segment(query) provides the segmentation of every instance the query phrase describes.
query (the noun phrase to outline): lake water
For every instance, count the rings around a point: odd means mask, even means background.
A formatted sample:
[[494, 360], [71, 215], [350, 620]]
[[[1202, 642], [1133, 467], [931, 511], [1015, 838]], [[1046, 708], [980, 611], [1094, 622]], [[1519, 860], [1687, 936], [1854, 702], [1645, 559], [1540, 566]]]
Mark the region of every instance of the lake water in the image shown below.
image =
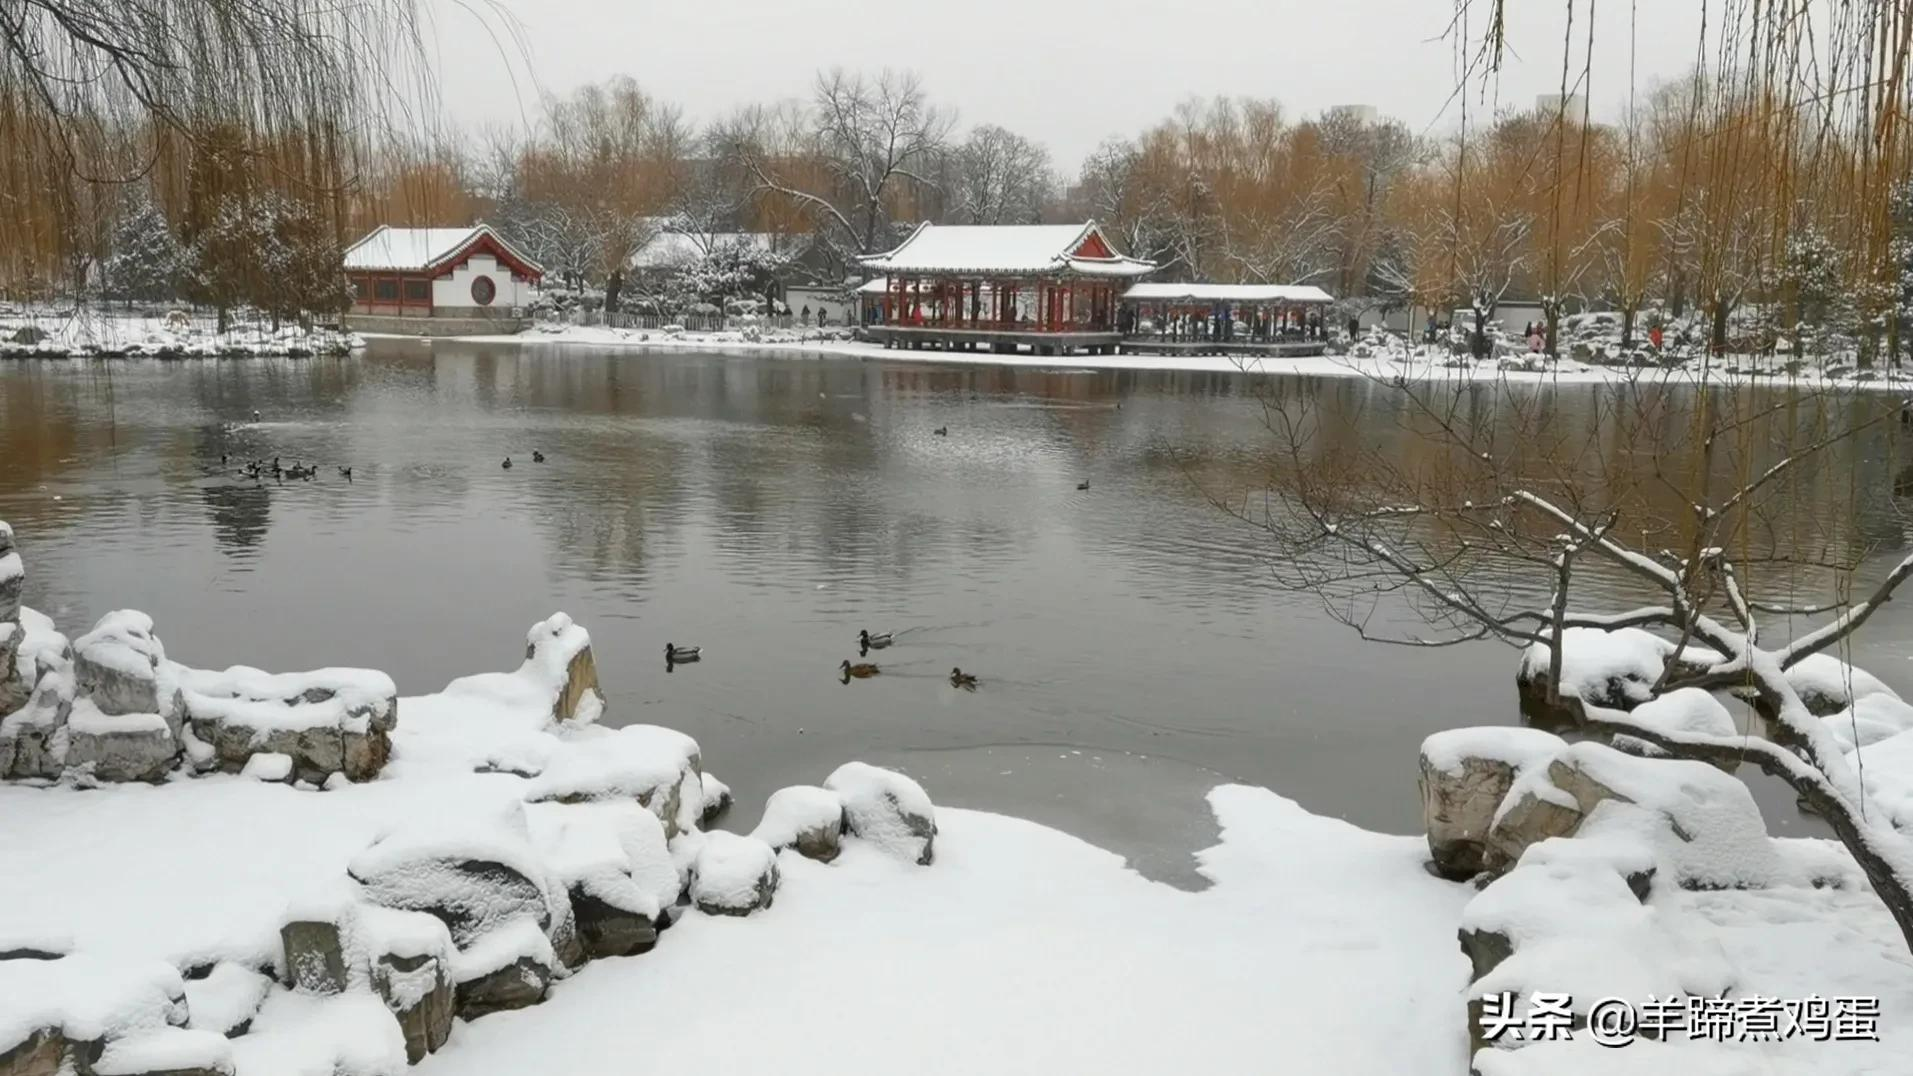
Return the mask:
[[[0, 363], [0, 518], [13, 522], [30, 572], [26, 598], [75, 635], [103, 612], [129, 606], [152, 613], [171, 657], [198, 666], [377, 666], [415, 695], [463, 674], [515, 666], [529, 624], [562, 609], [591, 629], [612, 723], [658, 722], [691, 732], [741, 801], [731, 824], [748, 829], [769, 790], [820, 779], [852, 757], [898, 766], [920, 777], [938, 802], [1029, 816], [1118, 851], [1155, 876], [1187, 878], [1190, 852], [1214, 839], [1201, 795], [1223, 779], [1267, 785], [1317, 811], [1397, 833], [1417, 829], [1416, 746], [1435, 729], [1516, 721], [1513, 650], [1485, 643], [1429, 651], [1367, 644], [1324, 614], [1320, 600], [1273, 583], [1258, 536], [1208, 501], [1260, 489], [1274, 450], [1258, 397], [1272, 382], [1238, 375], [955, 367], [877, 361], [626, 354], [509, 345], [380, 341], [350, 360]], [[1846, 444], [1808, 502], [1833, 552], [1868, 549], [1878, 560], [1906, 541], [1888, 497], [1819, 495], [1888, 483], [1896, 425]], [[1385, 408], [1368, 409], [1386, 390], [1355, 379], [1285, 380], [1279, 390], [1360, 418], [1357, 434], [1417, 452]], [[1874, 621], [1854, 659], [1904, 690], [1913, 614], [1896, 602]], [[1544, 390], [1561, 423], [1597, 424], [1617, 388], [1583, 386]], [[876, 679], [839, 682], [860, 627], [899, 633]], [[319, 464], [314, 482], [256, 484], [235, 473], [242, 459], [277, 456]], [[666, 672], [666, 643], [703, 645], [705, 661]], [[1799, 826], [1772, 790], [1761, 795], [1778, 829]], [[982, 678], [974, 694], [947, 685], [952, 665]], [[1614, 459], [1654, 452], [1619, 444]]]

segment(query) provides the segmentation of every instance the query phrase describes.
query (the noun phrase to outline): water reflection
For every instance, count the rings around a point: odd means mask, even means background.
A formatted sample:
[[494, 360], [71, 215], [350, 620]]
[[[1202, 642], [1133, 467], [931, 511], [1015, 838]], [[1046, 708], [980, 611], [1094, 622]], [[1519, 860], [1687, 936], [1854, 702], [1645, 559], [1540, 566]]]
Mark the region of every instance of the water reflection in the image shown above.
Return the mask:
[[[1337, 419], [1311, 449], [1322, 457], [1377, 449], [1408, 465], [1424, 457], [1424, 429], [1393, 392], [1360, 380], [648, 355], [440, 343], [382, 342], [358, 360], [0, 364], [0, 516], [14, 523], [29, 565], [28, 600], [78, 628], [113, 607], [144, 607], [182, 661], [287, 668], [356, 663], [388, 669], [408, 693], [519, 660], [525, 626], [561, 607], [592, 629], [614, 720], [672, 722], [700, 737], [711, 765], [740, 792], [747, 825], [756, 799], [781, 784], [816, 781], [849, 757], [912, 761], [1001, 809], [1084, 819], [1084, 833], [1143, 812], [1110, 809], [1108, 799], [1151, 792], [1089, 782], [1115, 758], [1256, 782], [1370, 826], [1406, 830], [1415, 824], [1414, 751], [1425, 734], [1454, 724], [1516, 721], [1512, 653], [1489, 643], [1429, 653], [1366, 646], [1324, 616], [1317, 600], [1273, 585], [1256, 531], [1211, 506], [1258, 495], [1279, 463], [1264, 406], [1303, 403]], [[1670, 546], [1692, 524], [1652, 481], [1656, 469], [1714, 468], [1724, 480], [1764, 458], [1759, 443], [1702, 460], [1689, 431], [1694, 398], [1647, 402], [1633, 388], [1537, 388], [1523, 398], [1529, 418], [1552, 435], [1524, 449], [1537, 470], [1648, 498]], [[1763, 539], [1828, 562], [1905, 547], [1905, 523], [1889, 492], [1901, 433], [1896, 423], [1834, 446], [1825, 466], [1792, 479]], [[1894, 605], [1881, 612], [1856, 659], [1897, 685], [1913, 622]], [[1809, 401], [1777, 415], [1788, 436], [1818, 437], [1880, 403]], [[856, 656], [857, 628], [900, 631], [879, 675], [843, 690], [838, 663]], [[235, 473], [244, 460], [276, 455], [319, 465], [314, 482], [257, 484]], [[670, 639], [703, 643], [707, 660], [666, 677], [653, 662]], [[1503, 396], [1477, 386], [1456, 405], [1484, 425], [1510, 421]], [[1588, 600], [1629, 598], [1632, 581], [1588, 567]], [[951, 686], [953, 665], [982, 678], [981, 692]], [[1832, 570], [1813, 567], [1797, 579], [1808, 590], [1829, 584]], [[1765, 388], [1742, 394], [1747, 408], [1785, 402]], [[1508, 587], [1533, 598], [1534, 581], [1510, 577]]]

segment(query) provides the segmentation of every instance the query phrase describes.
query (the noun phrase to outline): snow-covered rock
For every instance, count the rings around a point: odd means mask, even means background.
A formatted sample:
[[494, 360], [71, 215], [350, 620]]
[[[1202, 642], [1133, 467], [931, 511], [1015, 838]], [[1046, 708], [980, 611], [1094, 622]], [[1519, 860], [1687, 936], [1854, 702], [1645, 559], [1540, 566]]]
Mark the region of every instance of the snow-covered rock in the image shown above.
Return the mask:
[[604, 698], [600, 688], [588, 632], [560, 611], [532, 627], [527, 635], [526, 666], [555, 688], [551, 711], [553, 720], [588, 724], [597, 720], [604, 710]]
[[390, 757], [389, 734], [398, 721], [397, 692], [389, 676], [375, 670], [331, 668], [302, 673], [272, 674], [241, 665], [218, 671], [184, 669], [179, 672], [188, 729], [194, 739], [210, 747], [214, 763], [231, 772], [242, 772], [251, 756], [276, 753], [291, 758], [293, 777], [321, 786], [333, 773], [344, 773], [349, 780], [362, 781], [376, 777]]
[[705, 914], [743, 916], [772, 905], [780, 877], [775, 851], [763, 841], [722, 831], [714, 831], [704, 835], [696, 857], [691, 888], [692, 901]]
[[208, 1031], [168, 1027], [132, 1035], [107, 1043], [98, 1059], [87, 1066], [91, 1076], [233, 1076], [234, 1070], [230, 1045], [225, 1036]]
[[273, 986], [272, 979], [261, 972], [232, 961], [219, 961], [201, 978], [186, 980], [185, 987], [189, 1015], [187, 1027], [227, 1037], [236, 1037], [247, 1030]]
[[633, 800], [655, 812], [669, 835], [694, 827], [704, 804], [700, 753], [696, 741], [680, 732], [652, 725], [631, 725], [604, 735], [562, 741], [556, 746], [542, 772], [531, 783], [525, 798], [531, 802], [575, 803], [613, 799]]
[[767, 799], [762, 819], [752, 835], [774, 849], [794, 848], [805, 857], [825, 862], [833, 860], [840, 854], [845, 823], [845, 809], [841, 797], [832, 790], [814, 786], [793, 786], [777, 790]]
[[1514, 863], [1533, 843], [1597, 830], [1630, 832], [1655, 850], [1671, 878], [1681, 886], [1711, 888], [1770, 884], [1780, 865], [1756, 804], [1745, 784], [1709, 764], [1684, 760], [1639, 758], [1595, 742], [1574, 743], [1544, 766], [1518, 776], [1491, 828], [1489, 842], [1499, 863]]
[[[1718, 697], [1700, 688], [1684, 688], [1652, 698], [1638, 706], [1628, 714], [1631, 721], [1663, 734], [1733, 737], [1740, 731], [1731, 713]], [[1637, 737], [1616, 735], [1611, 745], [1627, 753], [1652, 757], [1667, 757], [1664, 751]], [[1736, 760], [1715, 763], [1730, 774], [1739, 767]]]
[[1876, 677], [1843, 661], [1830, 653], [1820, 652], [1805, 657], [1785, 671], [1785, 677], [1810, 711], [1818, 716], [1828, 716], [1846, 709], [1858, 701], [1875, 696], [1886, 696], [1898, 702], [1899, 695]]
[[1555, 991], [1571, 995], [1576, 1012], [1584, 1015], [1595, 999], [1612, 996], [1634, 999], [1680, 995], [1719, 996], [1734, 984], [1733, 968], [1701, 941], [1687, 937], [1656, 904], [1643, 903], [1624, 877], [1607, 865], [1589, 858], [1521, 865], [1493, 882], [1464, 908], [1460, 926], [1463, 949], [1470, 956], [1474, 977], [1468, 1005], [1472, 1049], [1483, 1047], [1480, 996], [1505, 991], [1515, 994], [1523, 1010], [1534, 991]]
[[275, 753], [262, 753], [254, 755], [247, 760], [241, 772], [243, 776], [266, 782], [287, 782], [292, 779], [294, 761], [290, 755]]
[[184, 983], [176, 969], [160, 961], [115, 959], [76, 953], [54, 959], [0, 960], [0, 1055], [15, 1067], [0, 1071], [50, 1076], [60, 1071], [63, 1058], [71, 1064], [98, 1059], [114, 1042], [185, 1025], [188, 1014]]
[[0, 521], [0, 623], [16, 623], [20, 620], [21, 599], [24, 588], [25, 576], [24, 563], [17, 550], [15, 537], [11, 527], [6, 521]]
[[66, 767], [101, 781], [158, 781], [172, 770], [180, 755], [180, 745], [166, 719], [157, 713], [132, 711], [114, 714], [102, 713], [91, 696], [74, 701], [67, 722]]
[[553, 900], [547, 889], [544, 866], [532, 846], [523, 803], [505, 800], [489, 810], [466, 814], [425, 815], [411, 819], [351, 859], [347, 874], [361, 885], [368, 900], [384, 907], [429, 913], [444, 922], [460, 948], [477, 943], [482, 937], [519, 919], [529, 919], [542, 929], [553, 923]]
[[1439, 875], [1462, 881], [1489, 867], [1487, 836], [1497, 811], [1519, 773], [1553, 758], [1567, 746], [1561, 738], [1545, 731], [1519, 727], [1475, 727], [1444, 731], [1425, 738], [1420, 751], [1420, 786], [1423, 822], [1433, 865]]
[[22, 608], [19, 626], [20, 647], [16, 655], [15, 683], [27, 689], [26, 703], [0, 718], [0, 779], [55, 779], [64, 769], [68, 743], [67, 724], [76, 696], [76, 682], [66, 638], [54, 629], [50, 620], [35, 611]]
[[453, 974], [454, 948], [445, 925], [429, 914], [363, 907], [354, 919], [355, 944], [367, 955], [370, 984], [397, 1020], [405, 1039], [407, 1060], [413, 1064], [443, 1046], [450, 1036], [455, 1011]]
[[548, 937], [538, 921], [523, 916], [495, 929], [459, 951], [453, 962], [456, 1007], [459, 1015], [469, 1021], [496, 1012], [525, 1007], [543, 1001], [558, 962]]
[[[1582, 720], [1580, 701], [1615, 709], [1630, 710], [1653, 697], [1652, 689], [1675, 650], [1675, 644], [1639, 628], [1626, 628], [1610, 631], [1591, 628], [1568, 628], [1562, 635], [1561, 701], [1551, 705], [1548, 700], [1550, 649], [1543, 643], [1532, 644], [1525, 650], [1516, 680], [1523, 712], [1536, 719], [1571, 726]], [[1682, 651], [1682, 664], [1698, 664], [1715, 659], [1715, 654], [1690, 642]]]
[[921, 865], [929, 865], [934, 859], [934, 841], [937, 831], [934, 808], [928, 795], [916, 781], [900, 773], [859, 762], [851, 762], [839, 767], [825, 781], [823, 787], [837, 793], [843, 803], [848, 833]]
[[163, 645], [153, 633], [153, 622], [146, 614], [133, 610], [119, 610], [103, 615], [90, 631], [73, 641], [73, 660], [80, 694], [88, 698], [101, 713], [111, 716], [142, 714], [177, 715], [177, 702], [170, 696], [175, 685], [162, 683], [161, 667], [165, 660]]
[[701, 779], [701, 798], [700, 825], [708, 827], [717, 821], [732, 805], [733, 797], [729, 786], [707, 771], [700, 775]]
[[526, 808], [533, 839], [554, 884], [562, 886], [568, 898], [581, 957], [593, 959], [644, 952], [655, 945], [661, 901], [676, 899], [677, 875], [671, 864], [661, 821], [634, 802], [613, 802], [578, 804], [535, 804]]
[[1828, 732], [1843, 749], [1850, 752], [1857, 747], [1865, 747], [1896, 736], [1913, 728], [1913, 707], [1891, 692], [1876, 692], [1859, 696], [1852, 705], [1828, 714], [1820, 719]]

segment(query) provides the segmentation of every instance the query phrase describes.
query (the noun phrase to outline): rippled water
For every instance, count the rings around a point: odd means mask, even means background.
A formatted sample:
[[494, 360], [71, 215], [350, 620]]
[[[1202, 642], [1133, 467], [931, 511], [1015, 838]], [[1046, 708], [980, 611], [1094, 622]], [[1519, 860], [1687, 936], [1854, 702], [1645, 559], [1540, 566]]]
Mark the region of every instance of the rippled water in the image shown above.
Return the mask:
[[[1130, 854], [1145, 868], [1173, 874], [1208, 837], [1198, 797], [1220, 777], [1268, 785], [1317, 811], [1400, 832], [1416, 826], [1415, 749], [1423, 735], [1446, 726], [1515, 721], [1512, 652], [1488, 643], [1433, 651], [1367, 645], [1324, 615], [1317, 599], [1272, 584], [1256, 536], [1203, 496], [1257, 490], [1272, 451], [1254, 379], [1225, 375], [931, 366], [863, 361], [597, 354], [587, 350], [386, 341], [346, 360], [0, 364], [0, 517], [14, 523], [30, 572], [26, 599], [75, 631], [112, 607], [148, 610], [173, 657], [198, 666], [374, 665], [417, 694], [462, 674], [515, 665], [528, 624], [560, 608], [591, 628], [613, 721], [670, 723], [697, 736], [712, 770], [738, 788], [742, 825], [775, 786], [815, 781], [852, 756], [900, 765], [923, 778], [939, 801], [1032, 816]], [[1901, 687], [1913, 621], [1893, 605], [1877, 620], [1857, 659]], [[899, 632], [879, 678], [842, 685], [834, 674], [862, 627]], [[1358, 415], [1383, 391], [1356, 380], [1288, 380], [1280, 388]], [[1834, 529], [1836, 542], [1885, 552], [1905, 542], [1896, 517], [1867, 509]], [[256, 484], [234, 473], [241, 459], [276, 455], [321, 466], [312, 483]], [[1891, 431], [1843, 447], [1847, 479], [1881, 484]], [[1597, 421], [1602, 387], [1549, 390], [1560, 423]], [[666, 674], [665, 643], [703, 645], [707, 660]], [[1416, 451], [1380, 409], [1361, 434]], [[952, 665], [983, 678], [974, 695], [947, 686]]]

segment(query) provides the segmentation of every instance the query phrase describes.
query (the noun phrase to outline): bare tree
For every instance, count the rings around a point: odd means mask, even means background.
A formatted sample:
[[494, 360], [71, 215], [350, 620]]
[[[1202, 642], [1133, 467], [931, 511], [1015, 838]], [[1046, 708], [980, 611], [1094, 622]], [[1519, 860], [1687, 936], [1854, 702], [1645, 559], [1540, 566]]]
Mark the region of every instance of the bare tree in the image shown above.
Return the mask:
[[867, 253], [888, 247], [894, 199], [907, 188], [932, 184], [922, 170], [942, 150], [953, 119], [930, 102], [917, 75], [886, 70], [874, 78], [834, 69], [818, 76], [808, 117], [811, 127], [802, 146], [778, 146], [776, 114], [752, 111], [733, 119], [724, 138], [729, 150], [753, 175], [760, 191], [786, 198], [807, 208], [830, 241], [851, 253]]
[[[1894, 562], [1862, 598], [1846, 590], [1860, 554], [1841, 560], [1833, 542], [1799, 534], [1800, 518], [1846, 517], [1832, 505], [1802, 504], [1816, 477], [1843, 471], [1834, 450], [1894, 422], [1899, 405], [1862, 396], [1792, 396], [1772, 405], [1738, 393], [1716, 393], [1671, 379], [1636, 383], [1609, 395], [1585, 427], [1568, 428], [1545, 395], [1508, 386], [1374, 381], [1413, 450], [1372, 448], [1374, 438], [1349, 436], [1342, 418], [1292, 394], [1269, 402], [1266, 413], [1281, 458], [1273, 487], [1258, 503], [1212, 493], [1217, 503], [1256, 528], [1270, 544], [1272, 571], [1280, 585], [1318, 595], [1329, 612], [1368, 639], [1428, 647], [1484, 639], [1547, 650], [1549, 694], [1598, 735], [1631, 737], [1676, 757], [1754, 766], [1784, 782], [1828, 823], [1861, 867], [1913, 949], [1913, 843], [1869, 797], [1835, 737], [1787, 675], [1804, 659], [1841, 645], [1913, 576], [1913, 556]], [[1752, 698], [1765, 725], [1743, 737], [1704, 735], [1647, 726], [1607, 700], [1558, 697], [1567, 629], [1657, 628], [1674, 641], [1652, 696], [1684, 688], [1735, 689]], [[1640, 605], [1619, 609], [1586, 608], [1575, 599], [1585, 576], [1607, 589], [1639, 592]], [[1824, 621], [1783, 641], [1774, 623], [1817, 615]], [[1817, 579], [1831, 591], [1825, 600], [1801, 602], [1796, 592]], [[1390, 630], [1399, 614], [1423, 622], [1424, 629]], [[1635, 448], [1617, 458], [1605, 447], [1617, 443]], [[1681, 457], [1698, 461], [1678, 469], [1662, 461]]]
[[965, 224], [1038, 223], [1044, 205], [1048, 200], [1054, 183], [1047, 150], [1039, 144], [997, 125], [982, 125], [972, 130], [969, 136], [954, 150], [956, 211]]

